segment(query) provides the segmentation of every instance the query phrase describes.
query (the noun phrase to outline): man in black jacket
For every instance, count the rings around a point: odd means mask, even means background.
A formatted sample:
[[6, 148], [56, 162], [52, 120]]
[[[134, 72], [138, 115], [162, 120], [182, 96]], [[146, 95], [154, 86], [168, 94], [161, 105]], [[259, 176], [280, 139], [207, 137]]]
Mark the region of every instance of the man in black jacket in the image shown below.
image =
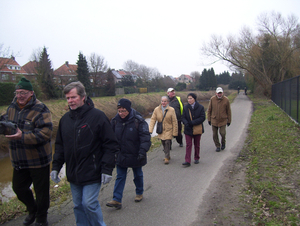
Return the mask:
[[173, 107], [175, 110], [176, 115], [177, 119], [178, 130], [178, 134], [175, 138], [180, 147], [184, 147], [183, 146], [182, 138], [183, 140], [182, 131], [182, 121], [183, 105], [181, 100], [180, 97], [175, 95], [175, 91], [173, 88], [169, 88], [167, 91], [167, 94], [169, 98], [169, 106]]
[[81, 82], [72, 82], [63, 89], [70, 109], [60, 120], [55, 145], [55, 152], [52, 166], [51, 179], [57, 183], [60, 181], [58, 174], [64, 163], [66, 163], [66, 173], [67, 179], [70, 183], [74, 206], [74, 212], [77, 225], [105, 225], [100, 205], [98, 201], [98, 196], [101, 185], [109, 182], [112, 178], [112, 172], [115, 165], [115, 154], [119, 148], [116, 138], [109, 121], [105, 114], [101, 111], [95, 108], [91, 99], [86, 96], [85, 88]]
[[134, 182], [136, 187], [135, 191], [136, 193], [135, 202], [139, 202], [143, 199], [143, 195], [144, 187], [142, 166], [146, 165], [147, 161], [146, 153], [149, 149], [151, 145], [151, 137], [149, 132], [149, 128], [147, 123], [137, 111], [131, 108], [131, 102], [127, 99], [121, 98], [118, 103], [118, 112], [112, 120], [112, 126], [115, 133], [120, 146], [120, 151], [117, 157], [117, 176], [114, 189], [113, 196], [113, 200], [107, 203], [106, 206], [110, 207], [114, 207], [119, 210], [122, 206], [121, 203], [127, 175], [127, 171], [128, 167], [132, 168], [134, 176]]

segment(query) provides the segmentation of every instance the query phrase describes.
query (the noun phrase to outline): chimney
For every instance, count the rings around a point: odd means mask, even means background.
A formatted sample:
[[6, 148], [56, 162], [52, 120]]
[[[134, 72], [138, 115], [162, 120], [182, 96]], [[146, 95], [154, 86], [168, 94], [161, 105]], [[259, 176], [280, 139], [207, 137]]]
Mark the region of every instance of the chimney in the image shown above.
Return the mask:
[[15, 61], [15, 57], [12, 55], [11, 54], [11, 59]]
[[69, 66], [69, 62], [67, 60], [65, 63], [68, 68]]

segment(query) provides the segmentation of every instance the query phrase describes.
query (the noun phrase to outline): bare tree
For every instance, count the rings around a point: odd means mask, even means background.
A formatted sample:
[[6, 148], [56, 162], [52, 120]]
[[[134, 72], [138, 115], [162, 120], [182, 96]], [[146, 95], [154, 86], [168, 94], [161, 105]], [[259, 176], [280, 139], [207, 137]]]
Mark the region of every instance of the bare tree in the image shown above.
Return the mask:
[[299, 59], [300, 37], [300, 27], [295, 16], [291, 16], [286, 20], [282, 17], [280, 13], [271, 13], [271, 15], [263, 14], [258, 18], [258, 35], [254, 36], [251, 30], [245, 27], [241, 30], [240, 36], [236, 38], [232, 36], [228, 36], [226, 40], [219, 36], [213, 35], [208, 45], [204, 43], [201, 49], [202, 54], [212, 60], [212, 63], [219, 61], [225, 61], [234, 69], [242, 70], [246, 75], [251, 76], [263, 87], [265, 96], [270, 96], [271, 92], [271, 85], [276, 82], [295, 76], [300, 72], [299, 66], [294, 63]]
[[40, 59], [43, 51], [43, 48], [40, 47], [32, 51], [32, 53], [29, 59], [29, 61], [34, 61], [39, 62]]
[[3, 58], [8, 58], [2, 60], [2, 64], [0, 65], [0, 69], [2, 69], [2, 67], [6, 67], [5, 66], [9, 61], [11, 59], [16, 59], [14, 58], [20, 55], [20, 53], [19, 52], [15, 54], [10, 48], [11, 47], [5, 47], [3, 43], [0, 43], [0, 57]]
[[138, 70], [140, 66], [139, 64], [131, 60], [127, 60], [123, 65], [124, 69], [127, 71], [131, 72], [138, 71]]
[[105, 72], [107, 71], [108, 67], [107, 63], [105, 62], [105, 58], [102, 56], [95, 53], [93, 53], [89, 56], [89, 60], [90, 76], [93, 81], [93, 87], [97, 87], [102, 86], [105, 84], [106, 77], [105, 79]]
[[148, 82], [152, 79], [156, 77], [162, 77], [161, 73], [159, 72], [157, 68], [151, 68], [141, 64], [141, 65], [131, 60], [129, 60], [124, 63], [124, 68], [126, 71], [133, 72], [139, 76], [142, 81], [147, 83]]

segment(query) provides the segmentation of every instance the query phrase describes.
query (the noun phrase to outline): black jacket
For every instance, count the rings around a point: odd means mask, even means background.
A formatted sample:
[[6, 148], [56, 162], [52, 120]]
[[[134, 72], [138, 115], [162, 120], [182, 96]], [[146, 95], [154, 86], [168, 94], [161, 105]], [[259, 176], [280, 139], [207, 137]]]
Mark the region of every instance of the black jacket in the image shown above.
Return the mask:
[[91, 99], [87, 97], [87, 100], [83, 106], [75, 110], [71, 110], [62, 117], [60, 121], [56, 139], [54, 159], [52, 165], [52, 170], [60, 171], [61, 167], [66, 163], [66, 174], [69, 182], [79, 185], [85, 185], [97, 182], [101, 182], [101, 175], [102, 173], [111, 175], [115, 164], [115, 155], [119, 148], [118, 143], [109, 121], [105, 114], [101, 111], [95, 108]]
[[[184, 134], [192, 136], [193, 134], [193, 126], [196, 125], [202, 124], [203, 132], [204, 134], [204, 129], [203, 122], [204, 122], [206, 117], [205, 115], [205, 111], [203, 106], [197, 102], [195, 102], [194, 110], [190, 104], [185, 105], [183, 110], [182, 121], [184, 125]], [[191, 120], [189, 112], [190, 109], [192, 117], [193, 120]]]
[[169, 100], [169, 106], [173, 107], [175, 110], [176, 115], [177, 119], [177, 121], [182, 121], [182, 117], [180, 107], [180, 103], [178, 102], [180, 101], [182, 105], [183, 105], [180, 99], [179, 101], [178, 98], [175, 95], [171, 100], [169, 97], [170, 102]]
[[[132, 109], [126, 121], [122, 120], [118, 114], [112, 119], [111, 123], [116, 135], [118, 141], [120, 146], [120, 151], [117, 156], [117, 162], [116, 164], [122, 167], [139, 167], [144, 166], [147, 162], [146, 152], [148, 151], [151, 145], [151, 138], [147, 122], [142, 118], [136, 110]], [[146, 157], [143, 161], [138, 161], [138, 156], [140, 152], [142, 154]]]

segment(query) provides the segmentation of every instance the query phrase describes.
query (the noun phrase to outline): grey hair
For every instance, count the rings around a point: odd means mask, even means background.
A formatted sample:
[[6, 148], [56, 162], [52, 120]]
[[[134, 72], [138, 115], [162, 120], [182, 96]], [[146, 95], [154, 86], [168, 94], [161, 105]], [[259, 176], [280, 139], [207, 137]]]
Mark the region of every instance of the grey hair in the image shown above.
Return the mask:
[[164, 98], [166, 98], [169, 103], [170, 101], [170, 100], [168, 96], [163, 96], [162, 95], [161, 100]]
[[70, 92], [73, 88], [76, 88], [77, 92], [77, 93], [82, 99], [84, 96], [86, 101], [86, 93], [84, 85], [79, 81], [75, 82], [73, 82], [64, 87], [64, 90], [63, 91], [65, 95]]

